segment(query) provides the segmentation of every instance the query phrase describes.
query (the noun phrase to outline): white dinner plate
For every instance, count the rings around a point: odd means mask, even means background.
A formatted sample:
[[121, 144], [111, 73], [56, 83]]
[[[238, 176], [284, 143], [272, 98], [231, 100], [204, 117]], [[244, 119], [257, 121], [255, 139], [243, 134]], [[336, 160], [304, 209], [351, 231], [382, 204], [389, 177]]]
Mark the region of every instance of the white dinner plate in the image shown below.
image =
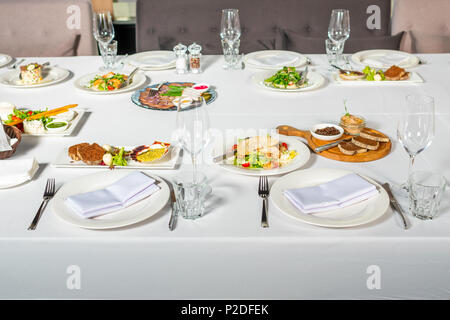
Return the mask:
[[6, 54], [1, 54], [0, 52], [0, 68], [5, 66], [7, 65], [12, 61], [12, 57]]
[[304, 87], [292, 89], [288, 89], [276, 88], [268, 86], [264, 84], [264, 80], [274, 75], [274, 71], [265, 71], [265, 72], [254, 74], [251, 79], [254, 84], [263, 89], [280, 92], [298, 92], [309, 91], [317, 89], [323, 86], [326, 80], [320, 73], [309, 71], [307, 75], [308, 84]]
[[33, 88], [47, 86], [55, 84], [60, 82], [67, 78], [70, 74], [69, 70], [57, 67], [53, 67], [44, 67], [42, 71], [42, 75], [43, 79], [40, 83], [34, 84], [21, 84], [19, 78], [20, 74], [20, 70], [14, 70], [4, 73], [0, 75], [0, 84], [10, 87], [19, 88]]
[[363, 85], [391, 85], [412, 84], [423, 83], [424, 81], [422, 77], [417, 73], [413, 72], [410, 72], [410, 76], [409, 79], [405, 80], [393, 81], [388, 80], [380, 81], [368, 81], [364, 79], [354, 80], [344, 80], [340, 78], [338, 73], [336, 73], [332, 74], [332, 79], [334, 83], [346, 85], [354, 85], [358, 86]]
[[[396, 65], [403, 68], [409, 68], [417, 66], [420, 60], [415, 56], [409, 53], [401, 51], [393, 50], [387, 50], [381, 49], [379, 50], [369, 50], [361, 51], [356, 53], [351, 56], [352, 61], [359, 65], [369, 66], [375, 68], [386, 69], [390, 67], [395, 64]], [[404, 59], [400, 62], [396, 63], [372, 64], [369, 59], [375, 59], [384, 57], [390, 55], [399, 59]]]
[[74, 81], [74, 86], [78, 89], [84, 92], [92, 94], [103, 95], [118, 94], [127, 92], [135, 90], [145, 83], [147, 77], [143, 73], [138, 71], [134, 76], [131, 84], [127, 86], [120, 88], [116, 90], [108, 91], [102, 91], [93, 89], [88, 87], [92, 79], [93, 79], [98, 75], [102, 75], [101, 72], [87, 74], [79, 78]]
[[126, 208], [121, 209], [114, 212], [93, 218], [87, 219], [83, 218], [71, 209], [65, 203], [65, 199], [70, 196], [75, 194], [88, 192], [101, 189], [106, 187], [117, 181], [130, 173], [129, 171], [117, 170], [108, 170], [108, 171], [91, 174], [77, 178], [63, 185], [57, 192], [52, 201], [52, 211], [60, 218], [68, 223], [79, 227], [91, 229], [106, 229], [122, 227], [140, 222], [147, 219], [160, 211], [168, 201], [170, 192], [169, 187], [165, 181], [155, 175], [146, 174], [156, 180], [161, 189], [157, 192], [146, 198]]
[[[46, 137], [44, 136], [55, 137], [70, 136], [77, 127], [79, 124], [86, 110], [82, 109], [75, 109], [77, 110], [69, 109], [75, 111], [76, 113], [75, 117], [70, 121], [68, 121], [69, 125], [66, 130], [59, 132], [51, 132], [47, 131], [44, 133], [28, 134], [30, 133], [22, 133], [22, 136], [39, 136]], [[59, 116], [60, 115], [54, 115], [55, 118]]]
[[145, 51], [147, 52], [142, 52], [134, 54], [129, 56], [126, 61], [132, 66], [139, 67], [145, 70], [155, 70], [153, 71], [170, 69], [175, 67], [176, 59], [175, 54], [171, 51]]
[[[306, 57], [299, 53], [291, 51], [277, 50], [264, 50], [262, 51], [258, 51], [247, 54], [244, 57], [244, 61], [247, 66], [254, 68], [270, 70], [279, 69], [283, 68], [284, 66], [291, 67], [299, 67], [304, 66], [307, 62]], [[276, 62], [277, 58], [285, 61], [280, 62]], [[276, 61], [273, 63], [270, 61]]]
[[298, 209], [284, 196], [283, 191], [287, 189], [298, 188], [318, 185], [341, 177], [353, 172], [341, 169], [319, 168], [313, 168], [311, 169], [301, 170], [291, 173], [280, 178], [274, 183], [270, 191], [270, 198], [273, 204], [283, 213], [290, 217], [304, 222], [310, 224], [325, 227], [336, 228], [353, 227], [369, 223], [376, 220], [385, 214], [389, 206], [389, 198], [385, 190], [377, 183], [371, 179], [361, 175], [365, 179], [372, 183], [377, 187], [379, 194], [371, 198], [349, 206], [348, 207], [316, 213], [308, 214], [302, 212]]
[[[280, 143], [285, 142], [288, 146], [288, 150], [296, 150], [298, 154], [288, 165], [277, 168], [271, 169], [250, 169], [242, 168], [235, 166], [231, 164], [223, 163], [214, 163], [221, 168], [227, 171], [238, 174], [254, 176], [264, 176], [281, 175], [292, 171], [297, 169], [301, 167], [307, 163], [310, 157], [310, 151], [308, 147], [301, 141], [297, 138], [283, 135], [279, 135]], [[223, 154], [223, 150], [220, 150], [220, 152], [214, 152], [214, 156], [219, 156], [217, 155]], [[232, 144], [227, 145], [226, 151], [231, 150]]]

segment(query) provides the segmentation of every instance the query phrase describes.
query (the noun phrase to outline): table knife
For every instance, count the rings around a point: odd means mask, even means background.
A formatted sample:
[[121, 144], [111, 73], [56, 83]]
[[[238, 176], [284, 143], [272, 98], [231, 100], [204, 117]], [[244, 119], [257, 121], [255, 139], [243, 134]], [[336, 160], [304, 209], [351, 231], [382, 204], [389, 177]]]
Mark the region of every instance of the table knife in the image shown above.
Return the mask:
[[224, 154], [214, 157], [213, 160], [214, 163], [220, 162], [226, 159], [235, 155], [235, 151], [232, 151], [228, 152]]
[[386, 191], [389, 197], [392, 208], [396, 211], [397, 211], [400, 216], [402, 220], [404, 229], [406, 229], [409, 227], [408, 226], [405, 215], [401, 207], [393, 195], [391, 191], [390, 186], [388, 183], [386, 183], [382, 185], [383, 187]]
[[323, 151], [327, 150], [336, 146], [340, 143], [345, 141], [349, 141], [353, 138], [346, 138], [334, 142], [323, 145], [315, 148], [314, 151], [317, 153], [319, 153]]
[[176, 201], [176, 199], [173, 186], [171, 186], [171, 211], [172, 209], [171, 214], [169, 222], [169, 230], [172, 231], [175, 229], [176, 221], [178, 213], [178, 207]]

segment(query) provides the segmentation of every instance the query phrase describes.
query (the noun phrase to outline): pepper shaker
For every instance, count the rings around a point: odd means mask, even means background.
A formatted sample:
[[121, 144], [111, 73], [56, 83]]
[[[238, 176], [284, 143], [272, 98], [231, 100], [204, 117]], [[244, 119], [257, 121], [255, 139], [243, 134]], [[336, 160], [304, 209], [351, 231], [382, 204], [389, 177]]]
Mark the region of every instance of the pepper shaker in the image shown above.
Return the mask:
[[187, 50], [187, 47], [181, 43], [180, 43], [174, 47], [173, 50], [177, 58], [176, 61], [176, 73], [179, 74], [184, 74], [188, 72]]
[[188, 48], [189, 52], [189, 61], [190, 69], [192, 73], [201, 73], [201, 51], [202, 47], [194, 42], [195, 43], [191, 44]]

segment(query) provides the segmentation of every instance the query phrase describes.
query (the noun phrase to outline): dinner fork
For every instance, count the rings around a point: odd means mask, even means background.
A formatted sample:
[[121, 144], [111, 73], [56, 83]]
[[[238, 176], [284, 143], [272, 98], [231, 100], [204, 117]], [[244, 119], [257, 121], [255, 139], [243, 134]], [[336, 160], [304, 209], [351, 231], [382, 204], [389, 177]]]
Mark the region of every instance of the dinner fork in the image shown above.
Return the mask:
[[25, 59], [21, 59], [19, 60], [18, 60], [14, 63], [6, 68], [10, 69], [14, 69], [20, 64], [24, 61], [25, 61]]
[[44, 211], [46, 205], [49, 200], [54, 196], [55, 192], [55, 179], [50, 177], [47, 181], [44, 193], [43, 200], [31, 224], [28, 228], [28, 230], [35, 230], [43, 211]]
[[269, 191], [268, 180], [267, 176], [261, 176], [259, 180], [259, 182], [258, 193], [261, 198], [263, 198], [263, 205], [262, 214], [261, 225], [264, 229], [265, 228], [269, 227], [268, 222], [267, 213], [268, 215], [268, 201]]
[[151, 87], [148, 94], [148, 97], [156, 96], [160, 89], [162, 85], [166, 83], [166, 81], [161, 82], [158, 86], [159, 87], [153, 88]]
[[139, 69], [138, 67], [134, 69], [129, 75], [126, 81], [125, 82], [124, 88], [126, 86], [127, 86], [132, 83], [133, 78], [135, 74]]
[[308, 66], [310, 65], [306, 65], [305, 70], [300, 73], [301, 80], [300, 78], [300, 81], [296, 84], [299, 86], [303, 85], [306, 81], [308, 72]]

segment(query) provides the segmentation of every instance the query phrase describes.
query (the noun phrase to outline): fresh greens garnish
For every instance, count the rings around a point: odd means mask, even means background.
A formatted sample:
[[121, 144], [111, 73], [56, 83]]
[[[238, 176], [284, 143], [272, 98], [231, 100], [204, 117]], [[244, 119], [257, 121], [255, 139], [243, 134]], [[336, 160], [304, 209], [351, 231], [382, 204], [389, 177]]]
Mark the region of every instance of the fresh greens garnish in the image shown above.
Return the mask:
[[125, 160], [124, 153], [124, 148], [122, 147], [119, 152], [119, 153], [113, 156], [113, 162], [112, 160], [113, 165], [122, 166], [127, 166], [127, 161]]
[[381, 70], [376, 70], [375, 68], [371, 68], [368, 66], [367, 66], [363, 69], [363, 73], [366, 74], [366, 80], [369, 81], [381, 81], [385, 80], [385, 76], [383, 71]]
[[177, 86], [169, 85], [169, 90], [161, 95], [162, 96], [181, 96], [184, 89], [188, 87], [184, 86]]

